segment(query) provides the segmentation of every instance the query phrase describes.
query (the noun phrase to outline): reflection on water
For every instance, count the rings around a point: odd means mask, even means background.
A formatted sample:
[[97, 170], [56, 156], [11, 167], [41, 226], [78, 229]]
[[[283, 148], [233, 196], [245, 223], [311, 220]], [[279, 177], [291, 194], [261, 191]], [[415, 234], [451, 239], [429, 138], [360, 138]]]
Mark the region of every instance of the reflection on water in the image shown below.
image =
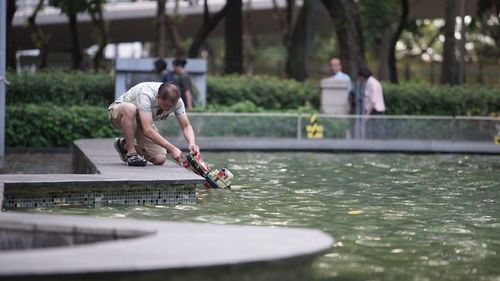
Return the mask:
[[80, 214], [103, 217], [200, 221], [209, 223], [311, 227], [322, 229], [336, 238], [336, 246], [315, 263], [315, 275], [311, 279], [320, 280], [500, 280], [500, 157], [448, 155], [359, 154], [281, 153], [204, 153], [204, 159], [213, 167], [226, 166], [235, 174], [235, 190], [199, 190], [198, 204], [193, 206], [107, 207], [95, 209], [69, 208], [39, 209], [26, 210], [32, 212]]

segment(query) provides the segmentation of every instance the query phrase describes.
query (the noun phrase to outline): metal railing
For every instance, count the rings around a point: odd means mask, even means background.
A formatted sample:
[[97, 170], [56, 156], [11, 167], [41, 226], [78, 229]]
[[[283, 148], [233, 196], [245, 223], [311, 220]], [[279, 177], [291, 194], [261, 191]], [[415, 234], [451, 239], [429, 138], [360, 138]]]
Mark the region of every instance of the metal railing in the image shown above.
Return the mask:
[[[377, 116], [341, 115], [317, 114], [316, 125], [322, 127], [323, 138], [330, 139], [372, 139], [466, 141], [494, 142], [495, 137], [500, 136], [500, 118], [489, 117], [445, 116], [407, 116], [385, 115]], [[310, 120], [311, 114], [252, 113], [251, 113], [188, 113], [189, 119], [198, 137], [227, 137], [236, 138], [240, 137], [263, 138], [289, 138], [304, 139], [308, 138], [307, 126], [311, 126]], [[174, 118], [170, 117], [166, 122], [158, 122], [157, 125], [163, 135], [172, 137], [183, 136]]]

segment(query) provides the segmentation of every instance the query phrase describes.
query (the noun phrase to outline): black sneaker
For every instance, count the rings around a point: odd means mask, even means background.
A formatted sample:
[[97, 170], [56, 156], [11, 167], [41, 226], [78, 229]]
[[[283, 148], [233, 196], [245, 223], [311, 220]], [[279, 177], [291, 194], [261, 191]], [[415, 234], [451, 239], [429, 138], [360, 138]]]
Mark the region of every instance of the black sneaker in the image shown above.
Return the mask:
[[126, 162], [128, 166], [146, 166], [147, 162], [143, 157], [136, 153], [130, 153], [125, 155], [126, 160], [124, 161]]
[[122, 161], [127, 162], [126, 156], [127, 152], [128, 151], [124, 148], [125, 142], [126, 141], [122, 138], [116, 138], [114, 142], [114, 146], [116, 150], [119, 154], [120, 157]]

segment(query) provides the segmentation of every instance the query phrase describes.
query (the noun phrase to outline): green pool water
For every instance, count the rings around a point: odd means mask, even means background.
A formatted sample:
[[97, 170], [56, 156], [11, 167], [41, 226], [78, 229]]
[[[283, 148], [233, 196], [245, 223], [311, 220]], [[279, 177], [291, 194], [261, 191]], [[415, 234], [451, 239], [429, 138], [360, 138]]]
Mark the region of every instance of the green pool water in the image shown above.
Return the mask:
[[271, 153], [203, 153], [204, 159], [212, 167], [220, 168], [226, 165], [235, 175], [234, 190], [199, 190], [198, 204], [194, 206], [167, 206], [80, 208], [41, 208], [24, 210], [28, 212], [74, 214], [109, 217], [205, 222], [224, 224], [262, 225], [319, 228], [336, 238], [336, 246], [314, 263], [312, 280], [500, 280], [500, 157], [494, 156], [377, 154]]

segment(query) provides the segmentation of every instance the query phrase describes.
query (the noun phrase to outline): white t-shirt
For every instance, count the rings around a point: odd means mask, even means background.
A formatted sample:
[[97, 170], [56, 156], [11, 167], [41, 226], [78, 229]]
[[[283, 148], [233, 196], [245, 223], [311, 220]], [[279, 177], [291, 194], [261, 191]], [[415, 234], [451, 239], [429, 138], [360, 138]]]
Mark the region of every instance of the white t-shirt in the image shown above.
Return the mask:
[[367, 80], [366, 84], [365, 95], [365, 100], [364, 102], [365, 106], [365, 110], [368, 111], [369, 110], [372, 105], [374, 109], [379, 112], [384, 112], [385, 110], [385, 105], [383, 95], [383, 91], [381, 83], [376, 79], [372, 76], [370, 76]]
[[177, 115], [181, 115], [185, 114], [185, 107], [183, 102], [180, 97], [175, 107], [172, 108], [168, 111], [163, 111], [159, 112], [159, 108], [157, 98], [158, 89], [163, 84], [159, 82], [144, 82], [136, 85], [130, 89], [118, 98], [115, 102], [110, 105], [110, 109], [117, 104], [125, 102], [134, 104], [140, 112], [151, 113], [154, 121], [163, 120], [167, 118], [169, 114], [173, 112]]

